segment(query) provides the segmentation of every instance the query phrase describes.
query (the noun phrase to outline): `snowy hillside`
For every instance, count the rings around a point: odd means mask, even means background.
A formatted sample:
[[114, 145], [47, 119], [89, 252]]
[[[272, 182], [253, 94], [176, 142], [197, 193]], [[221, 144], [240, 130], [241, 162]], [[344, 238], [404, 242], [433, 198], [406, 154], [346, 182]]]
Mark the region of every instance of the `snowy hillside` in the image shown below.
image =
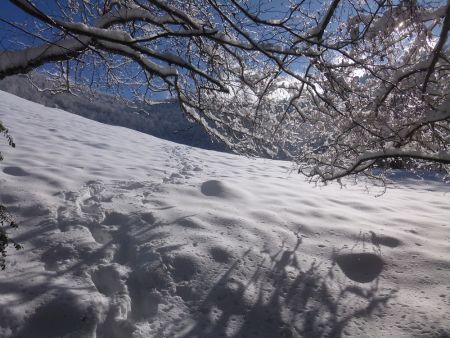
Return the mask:
[[[56, 107], [96, 121], [112, 125], [121, 126], [140, 131], [161, 138], [175, 142], [202, 148], [223, 151], [225, 150], [225, 146], [215, 141], [199, 126], [188, 121], [183, 115], [177, 101], [157, 102], [151, 105], [131, 106], [108, 95], [99, 93], [95, 94], [95, 100], [89, 100], [84, 93], [74, 90], [76, 95], [63, 92], [55, 94], [47, 91], [40, 91], [30, 83], [25, 75], [16, 75], [0, 80], [0, 89], [31, 101], [42, 104], [48, 107]], [[41, 88], [52, 88], [55, 84], [36, 72], [32, 77], [35, 84]]]
[[1, 200], [15, 215], [21, 227], [11, 233], [25, 248], [8, 256], [6, 270], [0, 273], [0, 337], [50, 338], [55, 337], [203, 337], [207, 338], [224, 337], [450, 337], [450, 186], [435, 182], [419, 181], [393, 187], [378, 198], [356, 185], [343, 189], [336, 185], [319, 188], [307, 183], [285, 162], [246, 158], [179, 145], [124, 128], [101, 124], [57, 109], [47, 108], [0, 91], [0, 118], [10, 130], [17, 145], [16, 149], [1, 148], [6, 160], [0, 164]]

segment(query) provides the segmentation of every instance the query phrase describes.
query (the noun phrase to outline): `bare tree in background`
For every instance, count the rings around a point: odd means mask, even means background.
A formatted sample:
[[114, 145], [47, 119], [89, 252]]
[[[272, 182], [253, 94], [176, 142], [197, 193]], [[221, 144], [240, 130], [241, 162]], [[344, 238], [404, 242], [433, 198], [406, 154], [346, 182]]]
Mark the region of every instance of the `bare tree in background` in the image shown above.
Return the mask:
[[237, 152], [254, 155], [275, 155], [281, 153], [297, 162], [300, 171], [315, 180], [331, 180], [359, 173], [374, 177], [374, 168], [383, 160], [407, 158], [415, 169], [437, 163], [448, 172], [450, 161], [450, 47], [448, 40], [450, 25], [450, 1], [337, 0], [327, 1], [187, 0], [58, 0], [50, 7], [46, 1], [8, 0], [30, 16], [28, 22], [17, 22], [0, 14], [0, 19], [14, 30], [30, 36], [27, 47], [10, 45], [0, 53], [0, 77], [26, 72], [50, 63], [69, 87], [69, 82], [124, 89], [144, 101], [149, 91], [168, 91], [178, 98], [186, 115]]

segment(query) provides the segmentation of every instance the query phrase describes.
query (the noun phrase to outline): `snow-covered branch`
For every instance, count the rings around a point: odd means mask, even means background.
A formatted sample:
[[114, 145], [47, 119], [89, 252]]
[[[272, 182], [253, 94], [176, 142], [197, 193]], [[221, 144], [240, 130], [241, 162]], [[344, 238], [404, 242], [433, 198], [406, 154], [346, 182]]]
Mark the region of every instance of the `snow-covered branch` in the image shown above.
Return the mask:
[[[145, 100], [148, 92], [165, 90], [177, 97], [187, 116], [200, 124], [210, 133], [239, 153], [289, 158], [298, 162], [301, 171], [318, 180], [327, 180], [357, 173], [371, 174], [374, 166], [383, 167], [388, 160], [399, 158], [410, 159], [416, 166], [433, 163], [448, 171], [447, 158], [450, 149], [450, 49], [447, 44], [450, 25], [450, 1], [374, 1], [336, 0], [315, 2], [303, 1], [286, 5], [266, 0], [223, 1], [213, 0], [129, 0], [113, 1], [57, 0], [51, 9], [41, 1], [8, 0], [29, 15], [29, 22], [21, 22], [11, 18], [5, 21], [20, 34], [28, 32], [35, 40], [0, 50], [0, 78], [50, 64], [58, 65], [49, 72], [62, 76], [68, 88], [71, 81], [80, 81], [89, 85], [102, 82], [102, 88], [122, 88]], [[35, 30], [30, 31], [30, 22], [34, 23]]]

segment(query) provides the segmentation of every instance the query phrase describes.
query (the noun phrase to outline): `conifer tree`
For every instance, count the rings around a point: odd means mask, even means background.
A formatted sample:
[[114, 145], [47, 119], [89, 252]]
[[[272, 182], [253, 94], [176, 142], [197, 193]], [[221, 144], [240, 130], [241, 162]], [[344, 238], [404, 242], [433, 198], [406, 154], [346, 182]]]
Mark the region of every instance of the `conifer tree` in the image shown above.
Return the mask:
[[[20, 244], [19, 244], [10, 238], [7, 233], [7, 228], [17, 228], [17, 224], [7, 210], [6, 207], [0, 204], [0, 267], [3, 271], [6, 267], [5, 259], [8, 246], [12, 245], [16, 250], [21, 248]], [[15, 144], [7, 129], [3, 125], [0, 120], [0, 132], [6, 139], [10, 147], [15, 147]], [[3, 155], [0, 151], [0, 161], [4, 160], [3, 159]]]

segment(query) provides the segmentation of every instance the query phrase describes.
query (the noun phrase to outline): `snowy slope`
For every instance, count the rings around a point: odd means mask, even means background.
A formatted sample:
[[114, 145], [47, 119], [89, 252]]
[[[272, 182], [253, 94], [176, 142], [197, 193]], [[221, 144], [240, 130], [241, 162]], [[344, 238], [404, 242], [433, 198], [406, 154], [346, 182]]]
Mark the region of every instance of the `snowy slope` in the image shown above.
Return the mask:
[[0, 91], [0, 118], [10, 130], [17, 144], [17, 149], [1, 148], [7, 158], [0, 165], [0, 199], [15, 215], [21, 227], [13, 235], [25, 248], [18, 252], [10, 252], [7, 271], [0, 272], [0, 337], [311, 337], [450, 337], [450, 186], [434, 182], [418, 182], [392, 188], [378, 198], [356, 185], [343, 189], [335, 185], [319, 188], [306, 183], [302, 177], [292, 172], [287, 162], [252, 159], [178, 145], [124, 128], [105, 125], [56, 109], [50, 109]]
[[[86, 94], [74, 87], [75, 95], [64, 92], [54, 94], [48, 91], [40, 91], [33, 86], [25, 75], [16, 75], [0, 80], [0, 89], [31, 101], [42, 104], [48, 107], [56, 107], [96, 121], [112, 125], [121, 126], [143, 132], [164, 139], [183, 144], [214, 150], [225, 151], [225, 146], [212, 139], [199, 125], [189, 122], [183, 114], [177, 101], [157, 102], [151, 105], [131, 106], [108, 95], [100, 93], [95, 93], [95, 100], [91, 101]], [[52, 88], [55, 84], [38, 73], [32, 73], [33, 82], [41, 88]]]

